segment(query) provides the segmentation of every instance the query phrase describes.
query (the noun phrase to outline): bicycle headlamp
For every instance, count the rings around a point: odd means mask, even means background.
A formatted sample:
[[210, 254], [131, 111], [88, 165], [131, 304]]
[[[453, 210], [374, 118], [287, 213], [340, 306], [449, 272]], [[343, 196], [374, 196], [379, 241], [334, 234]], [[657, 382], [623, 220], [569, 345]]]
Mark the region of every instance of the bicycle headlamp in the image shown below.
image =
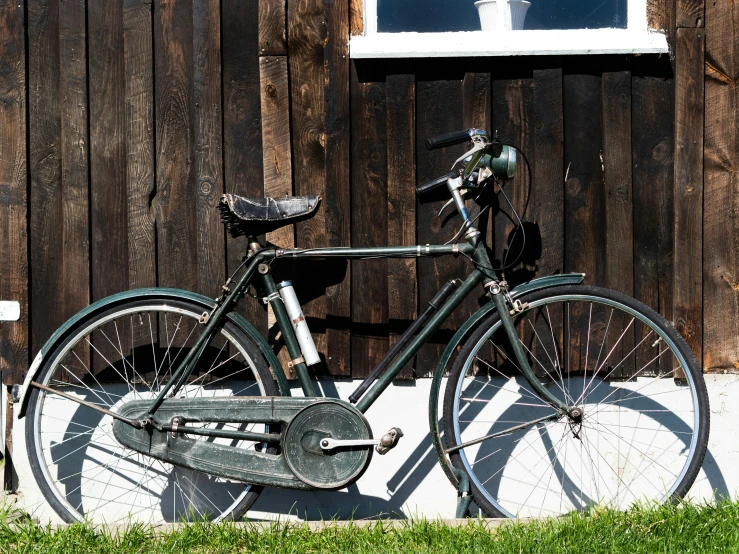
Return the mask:
[[489, 168], [498, 179], [505, 180], [509, 180], [513, 178], [515, 174], [517, 159], [517, 154], [516, 149], [506, 145], [499, 145], [491, 154], [485, 154], [481, 160], [480, 165]]

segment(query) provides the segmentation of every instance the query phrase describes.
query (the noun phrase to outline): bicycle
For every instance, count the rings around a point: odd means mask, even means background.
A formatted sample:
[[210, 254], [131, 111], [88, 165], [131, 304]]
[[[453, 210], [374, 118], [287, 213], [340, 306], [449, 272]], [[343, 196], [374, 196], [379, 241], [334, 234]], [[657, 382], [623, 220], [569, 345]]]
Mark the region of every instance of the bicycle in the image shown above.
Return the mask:
[[[458, 492], [458, 518], [467, 514], [472, 499], [490, 517], [557, 515], [602, 504], [621, 509], [638, 500], [669, 501], [684, 497], [699, 472], [706, 450], [709, 427], [708, 397], [701, 372], [687, 344], [659, 314], [633, 299], [608, 289], [582, 285], [583, 274], [553, 275], [510, 288], [504, 280], [504, 267], [495, 268], [464, 202], [514, 176], [516, 149], [489, 138], [485, 131], [471, 128], [427, 140], [430, 149], [471, 142], [472, 148], [456, 161], [450, 174], [418, 187], [418, 193], [445, 192], [464, 223], [449, 244], [360, 248], [285, 249], [260, 243], [256, 236], [314, 215], [321, 198], [251, 199], [225, 195], [220, 206], [225, 224], [233, 236], [247, 235], [250, 246], [238, 279], [230, 278], [216, 300], [176, 289], [140, 289], [99, 300], [66, 322], [44, 345], [31, 366], [22, 391], [19, 417], [29, 416], [25, 437], [32, 471], [46, 499], [63, 520], [152, 521], [239, 519], [266, 486], [308, 490], [337, 490], [357, 481], [370, 463], [373, 451], [386, 455], [403, 436], [397, 427], [376, 439], [364, 414], [466, 296], [481, 286], [490, 300], [465, 322], [446, 347], [433, 377], [428, 410], [432, 442], [444, 473]], [[464, 256], [473, 266], [465, 280], [448, 282], [346, 402], [317, 395], [307, 368], [320, 360], [292, 285], [273, 279], [272, 264], [282, 259], [444, 256]], [[252, 287], [274, 314], [305, 397], [292, 397], [283, 368], [267, 342], [233, 307]], [[439, 394], [450, 362], [443, 403], [443, 430], [438, 417]]]

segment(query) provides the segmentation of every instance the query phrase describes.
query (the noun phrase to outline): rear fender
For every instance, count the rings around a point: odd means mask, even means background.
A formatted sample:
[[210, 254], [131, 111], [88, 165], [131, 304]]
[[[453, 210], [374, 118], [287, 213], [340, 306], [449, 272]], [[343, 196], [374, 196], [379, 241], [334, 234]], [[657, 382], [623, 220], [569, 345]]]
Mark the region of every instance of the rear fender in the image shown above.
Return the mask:
[[[439, 361], [433, 377], [429, 400], [429, 421], [431, 438], [442, 468], [447, 477], [453, 485], [457, 487], [458, 481], [454, 469], [441, 444], [440, 431], [438, 415], [438, 403], [441, 392], [441, 384], [447, 367], [454, 353], [476, 326], [494, 311], [495, 307], [493, 302], [488, 302], [469, 318], [455, 334], [445, 349]], [[511, 298], [516, 299], [534, 291], [564, 285], [577, 285], [583, 282], [585, 274], [575, 273], [569, 274], [556, 275], [539, 278], [520, 285], [511, 290]]]
[[[19, 405], [18, 418], [24, 418], [28, 403], [30, 383], [35, 380], [41, 370], [45, 357], [51, 353], [68, 335], [77, 323], [88, 317], [133, 298], [144, 299], [148, 297], [175, 300], [181, 299], [199, 304], [203, 310], [210, 312], [215, 306], [215, 301], [205, 296], [188, 291], [178, 289], [156, 288], [150, 288], [127, 291], [104, 298], [92, 304], [76, 314], [59, 327], [40, 349], [33, 362], [24, 380]], [[227, 315], [228, 319], [249, 337], [258, 347], [276, 376], [280, 393], [284, 396], [290, 396], [290, 390], [284, 372], [278, 359], [263, 336], [244, 317], [237, 313], [232, 312]]]

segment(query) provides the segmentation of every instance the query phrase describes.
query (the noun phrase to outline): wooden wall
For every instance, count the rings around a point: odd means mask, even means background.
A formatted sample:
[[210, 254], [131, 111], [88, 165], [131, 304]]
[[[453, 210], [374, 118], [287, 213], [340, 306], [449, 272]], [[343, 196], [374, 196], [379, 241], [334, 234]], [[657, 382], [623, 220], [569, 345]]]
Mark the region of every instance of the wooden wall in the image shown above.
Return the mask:
[[[360, 6], [348, 0], [112, 0], [108, 2], [37, 0], [0, 2], [0, 299], [21, 302], [21, 322], [0, 324], [0, 368], [7, 384], [20, 381], [31, 358], [58, 325], [89, 302], [121, 290], [155, 285], [187, 288], [213, 296], [244, 254], [245, 242], [225, 237], [215, 206], [223, 191], [246, 195], [320, 194], [325, 200], [317, 217], [267, 237], [281, 245], [305, 247], [443, 243], [454, 235], [456, 221], [437, 218], [440, 201], [417, 202], [413, 186], [447, 171], [460, 148], [428, 153], [421, 145], [426, 136], [470, 126], [486, 127], [524, 150], [530, 163], [534, 187], [526, 188], [526, 163], [506, 189], [517, 208], [524, 211], [530, 240], [526, 259], [508, 275], [512, 282], [563, 271], [586, 271], [587, 281], [624, 290], [659, 310], [684, 333], [707, 372], [739, 369], [739, 129], [737, 87], [739, 76], [739, 3], [696, 0], [652, 0], [650, 24], [667, 30], [674, 56], [613, 56], [352, 62], [348, 50], [349, 33], [361, 30]], [[442, 284], [468, 269], [464, 258], [431, 260], [367, 260], [345, 265], [284, 267], [284, 274], [294, 273], [319, 350], [327, 356], [321, 372], [344, 377], [363, 377]], [[405, 377], [428, 375], [452, 329], [478, 306], [472, 297], [404, 373]], [[512, 226], [501, 214], [481, 223], [500, 260]], [[268, 333], [270, 314], [249, 298], [241, 309], [262, 332]]]

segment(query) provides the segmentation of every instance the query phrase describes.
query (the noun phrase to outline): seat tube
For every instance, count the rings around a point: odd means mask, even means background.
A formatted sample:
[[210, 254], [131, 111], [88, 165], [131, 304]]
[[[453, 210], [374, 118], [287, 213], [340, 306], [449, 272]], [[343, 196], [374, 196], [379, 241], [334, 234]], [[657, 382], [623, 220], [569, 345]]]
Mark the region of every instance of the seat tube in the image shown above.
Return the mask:
[[268, 302], [272, 309], [282, 334], [284, 342], [291, 359], [302, 389], [306, 397], [316, 397], [317, 395], [309, 374], [307, 366], [303, 360], [303, 355], [286, 309], [278, 292], [277, 287], [268, 265], [263, 263], [259, 269], [262, 283]]

